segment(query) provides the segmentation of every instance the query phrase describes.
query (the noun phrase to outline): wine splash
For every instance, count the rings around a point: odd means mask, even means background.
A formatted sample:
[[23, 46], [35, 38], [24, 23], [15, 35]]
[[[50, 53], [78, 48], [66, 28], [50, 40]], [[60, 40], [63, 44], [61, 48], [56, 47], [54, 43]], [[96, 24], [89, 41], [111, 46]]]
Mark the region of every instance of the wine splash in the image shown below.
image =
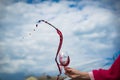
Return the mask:
[[[59, 43], [58, 47], [55, 58], [55, 61], [57, 65], [59, 72], [59, 73], [56, 80], [59, 80], [60, 76], [62, 73], [60, 65], [57, 60], [58, 55], [61, 49], [63, 41], [63, 36], [61, 31], [57, 28], [51, 24], [44, 20], [39, 20], [37, 24], [36, 23], [36, 28], [37, 28], [39, 23], [43, 22], [49, 25], [54, 28], [59, 36]], [[35, 32], [35, 29], [34, 30]]]

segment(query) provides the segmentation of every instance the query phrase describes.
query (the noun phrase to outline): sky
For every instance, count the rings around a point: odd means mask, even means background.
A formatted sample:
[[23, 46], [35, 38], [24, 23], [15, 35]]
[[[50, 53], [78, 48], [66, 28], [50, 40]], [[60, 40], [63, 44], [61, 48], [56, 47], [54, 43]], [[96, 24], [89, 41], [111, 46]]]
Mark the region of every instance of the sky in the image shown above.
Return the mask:
[[[119, 27], [120, 21], [120, 1], [118, 0], [0, 0], [0, 79], [5, 80], [21, 80], [24, 76], [35, 75], [47, 74], [52, 75], [57, 75], [58, 71], [57, 66], [54, 60], [56, 53], [59, 41], [59, 37], [54, 29], [52, 28], [48, 25], [44, 23], [40, 23], [37, 29], [35, 26], [37, 22], [37, 21], [42, 19], [47, 21], [52, 24], [59, 29], [60, 29], [63, 34], [63, 43], [61, 52], [65, 52], [69, 54], [71, 60], [69, 66], [73, 68], [77, 69], [81, 71], [92, 71], [93, 69], [97, 69], [101, 68], [108, 69], [112, 64], [119, 54], [120, 48], [120, 25]], [[31, 33], [31, 35], [28, 34]], [[36, 31], [33, 30], [35, 29]]]

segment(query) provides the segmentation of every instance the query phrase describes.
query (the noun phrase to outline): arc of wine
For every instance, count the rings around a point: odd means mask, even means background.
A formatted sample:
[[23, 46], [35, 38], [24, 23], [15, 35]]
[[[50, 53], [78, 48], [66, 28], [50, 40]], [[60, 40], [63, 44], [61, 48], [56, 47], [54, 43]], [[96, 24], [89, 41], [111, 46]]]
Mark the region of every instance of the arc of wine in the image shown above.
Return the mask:
[[[54, 28], [57, 32], [58, 36], [59, 34], [59, 40], [60, 38], [58, 48], [56, 53], [55, 60], [56, 63], [58, 68], [59, 72], [57, 79], [58, 80], [59, 80], [59, 78], [62, 72], [60, 66], [60, 65], [57, 60], [58, 55], [61, 49], [63, 41], [63, 36], [61, 31], [57, 28], [48, 22], [44, 20], [39, 20], [38, 23], [43, 22], [49, 25]], [[38, 24], [36, 24], [36, 27], [38, 27]]]

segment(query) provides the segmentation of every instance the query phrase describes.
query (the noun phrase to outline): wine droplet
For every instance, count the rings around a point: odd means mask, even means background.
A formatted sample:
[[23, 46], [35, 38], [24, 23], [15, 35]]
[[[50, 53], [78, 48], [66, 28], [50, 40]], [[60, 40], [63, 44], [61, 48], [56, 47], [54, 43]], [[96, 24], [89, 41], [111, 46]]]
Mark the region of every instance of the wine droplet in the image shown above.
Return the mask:
[[31, 33], [28, 34], [31, 35]]
[[38, 24], [36, 24], [36, 27], [38, 27]]

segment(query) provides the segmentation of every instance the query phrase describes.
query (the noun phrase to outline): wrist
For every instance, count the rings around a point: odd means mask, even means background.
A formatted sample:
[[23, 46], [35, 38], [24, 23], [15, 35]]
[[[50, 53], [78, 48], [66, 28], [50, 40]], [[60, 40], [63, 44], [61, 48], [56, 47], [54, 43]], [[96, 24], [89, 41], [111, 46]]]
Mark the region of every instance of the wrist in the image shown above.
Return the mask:
[[89, 73], [87, 72], [81, 72], [80, 75], [81, 78], [86, 79], [90, 79]]

